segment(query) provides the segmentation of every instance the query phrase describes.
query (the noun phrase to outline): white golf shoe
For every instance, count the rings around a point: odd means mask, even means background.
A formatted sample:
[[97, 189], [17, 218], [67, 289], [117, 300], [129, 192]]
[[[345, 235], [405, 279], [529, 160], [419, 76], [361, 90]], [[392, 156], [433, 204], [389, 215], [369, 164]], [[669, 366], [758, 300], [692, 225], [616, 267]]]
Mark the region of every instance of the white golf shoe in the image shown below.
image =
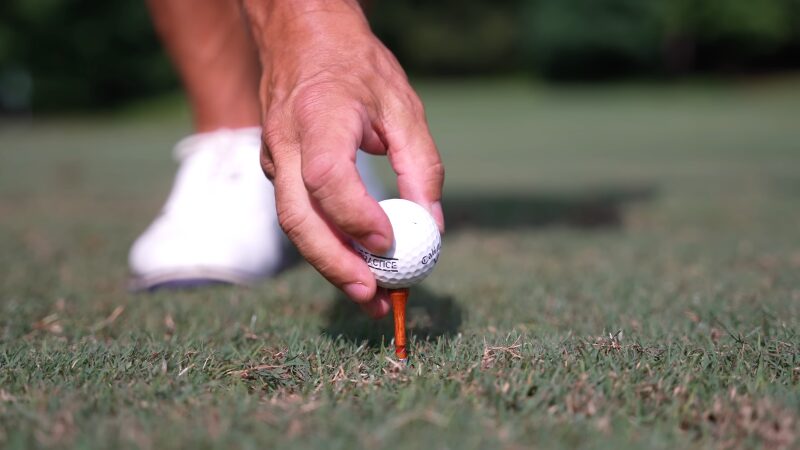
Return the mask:
[[[132, 290], [150, 290], [162, 287], [195, 286], [218, 283], [249, 284], [275, 274], [285, 264], [290, 248], [277, 220], [273, 187], [263, 174], [259, 164], [261, 129], [253, 128], [225, 129], [189, 136], [176, 145], [174, 153], [180, 164], [170, 195], [160, 214], [132, 246], [129, 257], [132, 274], [131, 286]], [[371, 194], [379, 199], [383, 198], [383, 187], [363, 157], [359, 155], [358, 164], [362, 178]]]

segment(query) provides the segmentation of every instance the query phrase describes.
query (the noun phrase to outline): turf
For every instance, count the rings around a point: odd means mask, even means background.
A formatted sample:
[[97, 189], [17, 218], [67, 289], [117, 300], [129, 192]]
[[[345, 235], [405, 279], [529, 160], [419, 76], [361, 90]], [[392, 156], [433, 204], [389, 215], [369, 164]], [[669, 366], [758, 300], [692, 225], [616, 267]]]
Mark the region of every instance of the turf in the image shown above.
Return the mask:
[[392, 360], [390, 321], [370, 322], [303, 263], [252, 289], [228, 288], [136, 295], [125, 291], [127, 247], [157, 211], [169, 187], [172, 170], [168, 149], [189, 127], [182, 103], [143, 104], [129, 112], [97, 117], [5, 122], [0, 127], [0, 447], [108, 447], [369, 448], [790, 448], [800, 445], [800, 127], [800, 78], [719, 83], [549, 88], [518, 82], [445, 82], [419, 84], [448, 172], [445, 201], [448, 227], [439, 267], [431, 278], [413, 292], [410, 310], [413, 368], [400, 371]]

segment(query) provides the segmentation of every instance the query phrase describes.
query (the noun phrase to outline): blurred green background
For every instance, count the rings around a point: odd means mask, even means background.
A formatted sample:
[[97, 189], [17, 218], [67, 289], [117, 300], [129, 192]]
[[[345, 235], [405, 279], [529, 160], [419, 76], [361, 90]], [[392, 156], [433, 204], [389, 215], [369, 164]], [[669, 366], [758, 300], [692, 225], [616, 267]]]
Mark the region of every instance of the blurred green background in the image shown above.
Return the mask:
[[[628, 78], [632, 77], [668, 79], [701, 73], [739, 74], [790, 69], [800, 66], [800, 0], [483, 0], [426, 2], [421, 0], [374, 1], [370, 9], [372, 26], [413, 75], [446, 76], [514, 74], [559, 81]], [[0, 3], [0, 111], [11, 112], [44, 111], [115, 106], [125, 101], [176, 89], [177, 80], [159, 46], [142, 0], [5, 0]]]
[[[0, 0], [0, 448], [356, 448], [494, 448], [619, 449], [798, 448], [800, 429], [800, 72], [800, 0], [535, 0], [463, 1], [375, 0], [370, 9], [373, 26], [411, 74], [447, 170], [445, 251], [434, 275], [413, 292], [408, 314], [416, 369], [399, 373], [390, 362], [392, 321], [370, 322], [307, 264], [300, 264], [250, 289], [216, 289], [137, 296], [126, 292], [129, 245], [157, 214], [173, 182], [169, 148], [192, 130], [190, 110], [150, 25], [143, 0]], [[385, 160], [376, 158], [388, 184], [392, 175]]]

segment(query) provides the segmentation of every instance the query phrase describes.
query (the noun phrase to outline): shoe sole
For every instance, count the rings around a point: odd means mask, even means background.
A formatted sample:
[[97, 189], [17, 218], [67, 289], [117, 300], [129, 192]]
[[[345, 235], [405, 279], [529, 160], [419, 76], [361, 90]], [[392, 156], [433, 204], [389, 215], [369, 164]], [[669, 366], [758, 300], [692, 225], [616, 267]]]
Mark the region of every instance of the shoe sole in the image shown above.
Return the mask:
[[135, 276], [130, 279], [128, 285], [129, 290], [135, 292], [151, 292], [163, 289], [190, 289], [220, 285], [237, 285], [248, 286], [253, 284], [259, 277], [237, 273], [229, 270], [208, 268], [200, 268], [189, 271], [177, 271]]

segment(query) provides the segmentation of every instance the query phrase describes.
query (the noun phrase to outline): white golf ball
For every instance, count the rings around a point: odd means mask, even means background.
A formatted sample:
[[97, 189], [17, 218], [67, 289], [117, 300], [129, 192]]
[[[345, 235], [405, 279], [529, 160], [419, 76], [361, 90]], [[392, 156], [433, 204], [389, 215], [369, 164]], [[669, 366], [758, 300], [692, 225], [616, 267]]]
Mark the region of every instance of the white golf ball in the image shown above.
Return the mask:
[[379, 202], [391, 222], [394, 234], [394, 242], [389, 251], [384, 254], [374, 254], [355, 242], [354, 247], [368, 265], [375, 276], [378, 285], [385, 288], [405, 288], [419, 283], [431, 273], [438, 260], [441, 247], [441, 237], [434, 219], [423, 207], [411, 201], [400, 199], [390, 199]]

